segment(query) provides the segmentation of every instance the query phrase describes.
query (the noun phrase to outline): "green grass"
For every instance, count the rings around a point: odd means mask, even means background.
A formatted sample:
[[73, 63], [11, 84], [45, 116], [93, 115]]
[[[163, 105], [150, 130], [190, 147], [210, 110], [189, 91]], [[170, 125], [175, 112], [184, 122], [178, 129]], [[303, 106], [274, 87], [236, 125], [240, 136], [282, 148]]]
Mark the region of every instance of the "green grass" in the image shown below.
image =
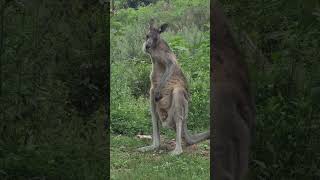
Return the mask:
[[206, 141], [195, 146], [189, 147], [183, 147], [184, 153], [178, 156], [172, 156], [168, 153], [174, 147], [169, 145], [169, 139], [165, 138], [159, 151], [155, 152], [156, 151], [143, 153], [137, 151], [137, 148], [150, 144], [150, 140], [144, 140], [132, 137], [117, 135], [111, 135], [111, 145], [110, 149], [111, 157], [111, 180], [132, 180], [130, 179], [139, 180], [149, 180], [154, 179], [159, 180], [166, 179], [164, 180], [185, 179], [194, 179], [201, 180], [209, 179], [210, 160], [209, 153], [209, 143]]

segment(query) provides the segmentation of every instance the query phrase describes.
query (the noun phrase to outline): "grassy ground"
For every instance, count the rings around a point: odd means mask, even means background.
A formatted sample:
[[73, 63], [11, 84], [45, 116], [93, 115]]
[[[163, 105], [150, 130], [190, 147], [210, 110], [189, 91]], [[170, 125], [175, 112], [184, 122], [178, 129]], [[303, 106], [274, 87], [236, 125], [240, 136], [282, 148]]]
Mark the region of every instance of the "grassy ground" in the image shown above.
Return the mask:
[[184, 153], [178, 156], [172, 156], [167, 153], [174, 149], [174, 142], [170, 140], [172, 138], [162, 137], [161, 139], [162, 145], [159, 151], [143, 153], [137, 151], [136, 148], [151, 144], [151, 140], [141, 139], [126, 136], [114, 135], [111, 138], [111, 180], [151, 180], [155, 179], [158, 180], [166, 179], [164, 180], [184, 179], [188, 180], [191, 179], [202, 180], [209, 179], [210, 159], [209, 154], [209, 142], [207, 141], [201, 143], [195, 146], [183, 147]]

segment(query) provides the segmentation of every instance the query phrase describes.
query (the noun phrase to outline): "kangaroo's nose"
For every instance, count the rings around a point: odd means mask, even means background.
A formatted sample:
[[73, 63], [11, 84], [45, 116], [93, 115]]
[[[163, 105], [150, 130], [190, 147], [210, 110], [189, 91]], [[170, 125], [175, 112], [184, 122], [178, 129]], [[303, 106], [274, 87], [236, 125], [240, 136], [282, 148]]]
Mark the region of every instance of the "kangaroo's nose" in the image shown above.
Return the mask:
[[146, 49], [150, 49], [150, 45], [146, 45]]

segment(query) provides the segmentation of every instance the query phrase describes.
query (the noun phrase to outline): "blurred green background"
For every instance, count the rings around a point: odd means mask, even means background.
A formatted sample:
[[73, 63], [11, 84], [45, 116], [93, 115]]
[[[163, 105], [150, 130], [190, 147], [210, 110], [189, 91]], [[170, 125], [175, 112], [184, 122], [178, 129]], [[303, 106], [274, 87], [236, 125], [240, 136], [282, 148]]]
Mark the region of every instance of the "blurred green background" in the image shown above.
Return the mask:
[[320, 179], [320, 156], [319, 152], [320, 146], [320, 90], [320, 55], [319, 51], [320, 45], [320, 2], [316, 0], [293, 0], [289, 1], [283, 0], [272, 0], [268, 1], [260, 0], [221, 0], [220, 2], [224, 5], [225, 11], [229, 18], [242, 51], [247, 57], [250, 69], [252, 86], [254, 91], [257, 110], [257, 123], [256, 134], [253, 146], [252, 160], [250, 164], [252, 175], [251, 179], [262, 180], [287, 180]]
[[77, 180], [86, 179], [90, 180], [105, 179], [109, 173], [108, 160], [108, 140], [104, 126], [106, 119], [105, 109], [106, 105], [107, 83], [107, 50], [108, 8], [103, 7], [98, 1], [51, 1], [37, 0], [23, 1], [1, 0], [0, 5], [0, 180], [44, 179], [49, 180]]

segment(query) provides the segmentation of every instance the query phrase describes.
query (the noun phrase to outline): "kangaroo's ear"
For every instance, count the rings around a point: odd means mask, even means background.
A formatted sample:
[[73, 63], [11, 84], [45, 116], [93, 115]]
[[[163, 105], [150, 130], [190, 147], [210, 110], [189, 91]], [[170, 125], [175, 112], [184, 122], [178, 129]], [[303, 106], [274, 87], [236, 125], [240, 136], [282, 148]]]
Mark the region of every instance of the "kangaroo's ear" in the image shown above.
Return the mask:
[[155, 21], [152, 17], [152, 19], [150, 19], [149, 24], [149, 29], [153, 28], [155, 23]]
[[161, 33], [165, 31], [169, 25], [166, 23], [164, 24], [162, 24], [159, 29], [159, 33]]

